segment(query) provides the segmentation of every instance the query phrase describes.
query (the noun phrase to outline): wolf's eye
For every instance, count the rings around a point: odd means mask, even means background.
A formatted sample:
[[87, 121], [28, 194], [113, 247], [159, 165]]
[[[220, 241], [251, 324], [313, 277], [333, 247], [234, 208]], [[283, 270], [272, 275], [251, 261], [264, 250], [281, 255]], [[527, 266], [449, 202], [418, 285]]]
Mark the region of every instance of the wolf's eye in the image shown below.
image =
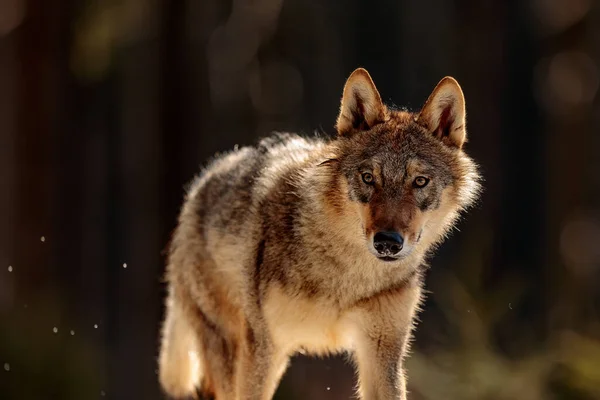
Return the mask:
[[372, 185], [374, 182], [374, 178], [372, 174], [367, 172], [363, 173], [362, 174], [362, 178], [363, 182], [369, 185]]
[[414, 181], [414, 185], [419, 188], [423, 188], [424, 187], [429, 183], [429, 179], [425, 178], [426, 177], [418, 176]]

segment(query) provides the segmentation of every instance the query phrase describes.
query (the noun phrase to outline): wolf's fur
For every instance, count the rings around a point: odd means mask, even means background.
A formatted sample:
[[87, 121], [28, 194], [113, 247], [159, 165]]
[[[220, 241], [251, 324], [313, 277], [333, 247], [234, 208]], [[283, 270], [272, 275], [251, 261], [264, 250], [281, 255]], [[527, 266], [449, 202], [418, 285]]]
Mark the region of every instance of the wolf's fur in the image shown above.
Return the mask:
[[[180, 399], [196, 392], [221, 400], [264, 400], [272, 398], [290, 356], [299, 351], [321, 354], [349, 351], [357, 365], [360, 398], [366, 399], [406, 399], [405, 380], [402, 365], [422, 292], [422, 273], [428, 253], [441, 242], [461, 212], [475, 200], [479, 189], [476, 165], [461, 149], [466, 137], [464, 97], [454, 78], [443, 78], [418, 114], [387, 109], [367, 72], [359, 68], [347, 79], [337, 124], [338, 137], [332, 140], [308, 139], [289, 134], [276, 135], [260, 142], [259, 146], [241, 148], [217, 159], [193, 183], [185, 201], [170, 248], [167, 276], [169, 287], [159, 363], [161, 384], [169, 395]], [[400, 232], [405, 243], [398, 259], [386, 262], [374, 255], [373, 235], [380, 230]], [[423, 189], [414, 185], [417, 175], [430, 180]], [[368, 172], [374, 180], [369, 184], [363, 182], [362, 174]]]

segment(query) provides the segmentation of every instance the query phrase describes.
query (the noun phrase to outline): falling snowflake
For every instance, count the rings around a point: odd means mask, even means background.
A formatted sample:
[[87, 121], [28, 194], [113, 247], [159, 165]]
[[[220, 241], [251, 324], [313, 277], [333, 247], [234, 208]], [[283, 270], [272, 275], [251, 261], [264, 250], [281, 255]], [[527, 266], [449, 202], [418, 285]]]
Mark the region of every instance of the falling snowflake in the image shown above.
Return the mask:
[[54, 327], [53, 330], [54, 333], [57, 333], [58, 332], [58, 328], [56, 327]]
[[8, 272], [12, 272], [13, 271], [13, 267], [9, 265], [8, 268]]
[[98, 324], [94, 324], [94, 329], [97, 329], [98, 328]]
[[10, 372], [10, 364], [8, 363], [4, 363], [4, 370], [8, 372], [9, 370]]
[[125, 263], [123, 263], [123, 268], [127, 268], [127, 264]]
[[75, 331], [73, 330], [71, 330], [70, 333], [72, 336], [75, 335]]
[[46, 238], [45, 240], [45, 236], [41, 236], [40, 240], [42, 241], [40, 242], [45, 242]]

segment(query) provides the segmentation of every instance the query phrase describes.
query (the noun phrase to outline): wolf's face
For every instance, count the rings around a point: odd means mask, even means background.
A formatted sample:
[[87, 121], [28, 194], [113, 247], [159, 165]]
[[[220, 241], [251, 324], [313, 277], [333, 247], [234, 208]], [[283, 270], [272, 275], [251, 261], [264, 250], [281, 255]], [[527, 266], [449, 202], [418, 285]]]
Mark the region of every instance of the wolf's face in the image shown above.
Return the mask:
[[338, 165], [347, 182], [348, 200], [354, 203], [365, 235], [366, 245], [373, 255], [384, 261], [394, 261], [407, 256], [421, 245], [426, 249], [441, 239], [461, 210], [473, 201], [478, 191], [478, 177], [474, 163], [461, 150], [466, 135], [464, 99], [460, 87], [452, 78], [445, 78], [437, 86], [420, 113], [416, 114], [400, 111], [391, 111], [386, 108], [366, 71], [357, 69], [349, 78], [345, 88], [340, 115], [337, 124], [338, 131], [341, 136]]

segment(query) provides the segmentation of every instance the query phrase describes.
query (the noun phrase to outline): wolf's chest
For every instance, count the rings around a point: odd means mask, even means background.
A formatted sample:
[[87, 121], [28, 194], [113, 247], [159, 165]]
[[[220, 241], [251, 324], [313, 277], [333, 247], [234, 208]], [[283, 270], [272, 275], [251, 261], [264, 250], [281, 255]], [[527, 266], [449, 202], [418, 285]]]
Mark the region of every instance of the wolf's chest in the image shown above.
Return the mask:
[[335, 353], [353, 347], [354, 325], [351, 312], [342, 312], [331, 304], [322, 299], [302, 297], [291, 297], [285, 294], [280, 288], [275, 287], [270, 289], [264, 303], [264, 313], [273, 339], [277, 347], [288, 354], [303, 350], [312, 354], [322, 354]]

